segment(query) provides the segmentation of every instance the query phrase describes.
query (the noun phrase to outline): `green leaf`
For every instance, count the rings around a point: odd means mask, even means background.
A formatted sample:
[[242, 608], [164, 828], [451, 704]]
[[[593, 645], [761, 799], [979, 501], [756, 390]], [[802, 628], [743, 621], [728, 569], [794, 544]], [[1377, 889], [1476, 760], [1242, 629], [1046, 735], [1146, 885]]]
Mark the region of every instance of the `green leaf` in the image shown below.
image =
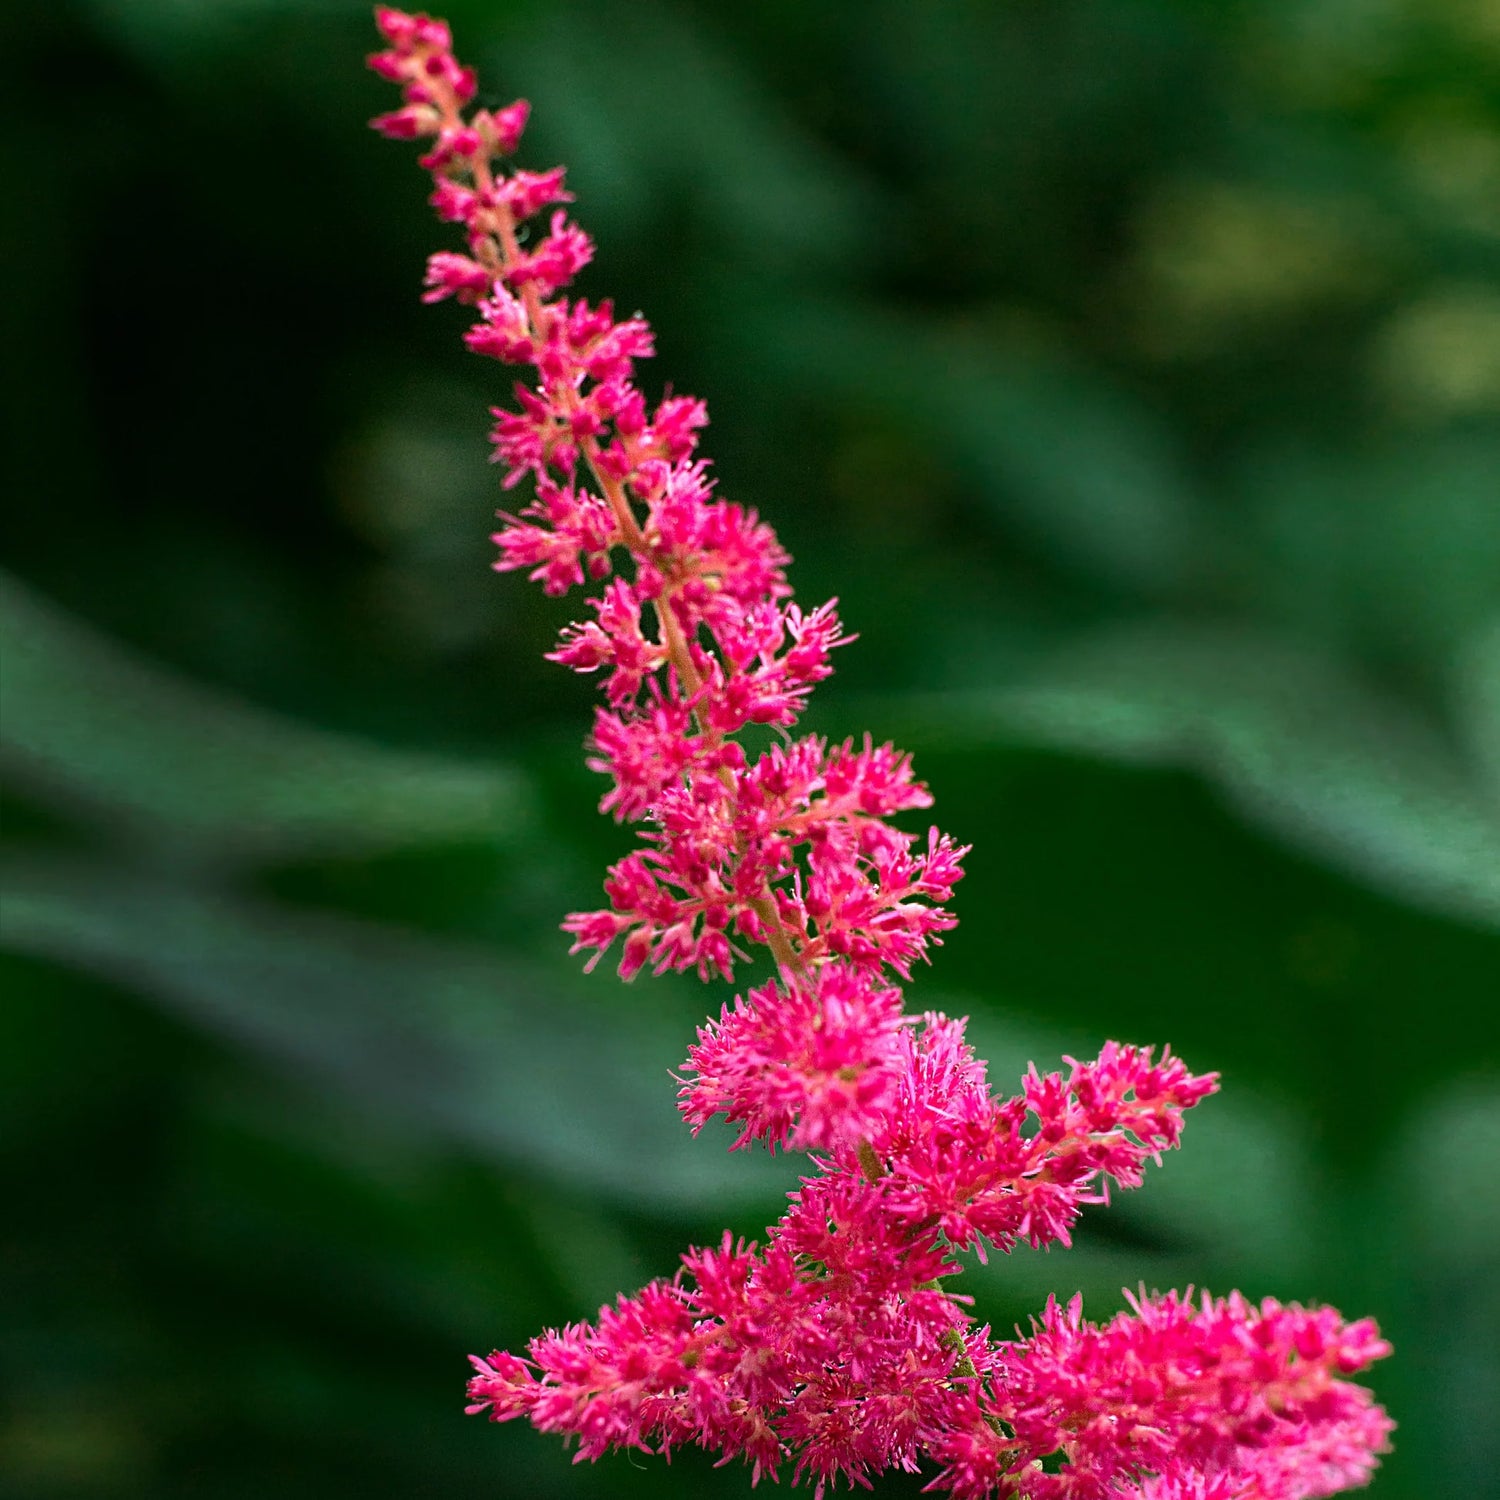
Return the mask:
[[85, 861], [14, 859], [6, 865], [5, 945], [13, 951], [57, 961], [124, 985], [159, 1007], [300, 1074], [314, 1085], [354, 1094], [382, 1116], [389, 1114], [603, 1201], [655, 1208], [758, 1205], [790, 1182], [792, 1167], [748, 1152], [726, 1161], [723, 1133], [695, 1141], [676, 1115], [670, 1070], [679, 1064], [691, 1039], [643, 1014], [613, 1015], [583, 998], [581, 985], [487, 951], [401, 934], [371, 924], [221, 898], [121, 867]]
[[1064, 652], [1015, 686], [974, 693], [948, 693], [889, 705], [908, 731], [900, 736], [906, 744], [1040, 743], [1126, 762], [1194, 768], [1215, 783], [1249, 821], [1375, 888], [1414, 904], [1489, 925], [1500, 925], [1500, 814], [1437, 734], [1417, 716], [1366, 688], [1337, 661], [1268, 636], [1232, 630], [1146, 627], [1105, 631]]
[[392, 750], [300, 724], [200, 687], [144, 659], [65, 614], [12, 578], [0, 577], [0, 770], [12, 785], [77, 820], [148, 840], [154, 851], [196, 865], [232, 866], [317, 853], [353, 853], [424, 842], [479, 841], [516, 846], [535, 832], [527, 784], [517, 772], [502, 766]]

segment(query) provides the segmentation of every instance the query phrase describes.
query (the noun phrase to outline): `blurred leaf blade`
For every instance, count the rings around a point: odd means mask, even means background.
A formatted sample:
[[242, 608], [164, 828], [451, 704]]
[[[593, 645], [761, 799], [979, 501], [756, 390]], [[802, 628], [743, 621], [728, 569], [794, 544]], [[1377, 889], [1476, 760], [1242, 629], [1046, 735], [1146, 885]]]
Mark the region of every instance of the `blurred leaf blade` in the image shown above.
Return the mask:
[[535, 825], [522, 775], [499, 764], [461, 761], [385, 748], [297, 723], [186, 681], [71, 618], [14, 579], [0, 578], [0, 769], [16, 785], [65, 814], [127, 829], [194, 863], [228, 866], [319, 852], [351, 852], [420, 842], [487, 840], [514, 846], [530, 837]]
[[692, 1138], [672, 1107], [669, 1072], [687, 1045], [667, 1027], [601, 1011], [537, 968], [475, 949], [399, 933], [388, 927], [231, 900], [110, 866], [81, 861], [12, 859], [5, 868], [4, 944], [12, 951], [55, 960], [124, 984], [152, 1003], [316, 1081], [347, 1091], [526, 1171], [545, 1174], [603, 1200], [656, 1208], [760, 1201], [789, 1174], [753, 1153], [726, 1170], [719, 1140]]
[[[1369, 690], [1332, 660], [1251, 632], [1122, 627], [1085, 640], [1011, 687], [930, 696], [905, 737], [913, 742], [936, 733], [946, 744], [993, 736], [996, 742], [1035, 742], [1123, 761], [1191, 767], [1219, 786], [1245, 816], [1287, 842], [1401, 899], [1491, 926], [1500, 926], [1500, 819], [1492, 802], [1427, 724]], [[903, 717], [913, 712], [910, 701], [896, 708]]]

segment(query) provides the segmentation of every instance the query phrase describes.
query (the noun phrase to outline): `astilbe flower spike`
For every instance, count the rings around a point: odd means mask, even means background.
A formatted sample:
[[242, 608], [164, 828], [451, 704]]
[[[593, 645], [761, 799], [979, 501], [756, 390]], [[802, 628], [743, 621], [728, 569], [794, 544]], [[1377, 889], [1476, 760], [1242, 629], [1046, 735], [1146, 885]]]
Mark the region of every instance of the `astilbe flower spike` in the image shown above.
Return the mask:
[[[905, 1014], [900, 983], [955, 921], [946, 908], [967, 851], [936, 829], [919, 838], [889, 821], [932, 802], [906, 755], [888, 745], [793, 736], [803, 706], [846, 636], [831, 602], [807, 611], [792, 601], [785, 550], [755, 512], [719, 498], [697, 447], [707, 410], [688, 395], [647, 403], [633, 374], [654, 347], [647, 322], [564, 294], [594, 247], [567, 215], [563, 170], [503, 170], [525, 127], [528, 104], [474, 109], [475, 73], [455, 60], [445, 22], [380, 7], [374, 71], [402, 88], [402, 106], [372, 122], [386, 136], [424, 141], [437, 216], [463, 227], [464, 247], [429, 258], [424, 300], [455, 299], [475, 310], [468, 348], [524, 371], [491, 434], [505, 489], [528, 486], [530, 501], [500, 518], [498, 570], [524, 570], [551, 595], [598, 586], [549, 657], [602, 683], [588, 763], [610, 779], [600, 810], [640, 828], [638, 846], [608, 871], [606, 908], [569, 915], [563, 925], [591, 966], [618, 941], [620, 976], [680, 969], [730, 979], [756, 948], [770, 950], [776, 977], [738, 996], [703, 1026], [686, 1059], [678, 1103], [693, 1129], [723, 1114], [749, 1143], [810, 1152], [808, 1173], [763, 1243], [688, 1250], [677, 1273], [527, 1347], [474, 1360], [469, 1409], [576, 1440], [580, 1459], [628, 1446], [665, 1454], [686, 1443], [748, 1462], [752, 1476], [866, 1485], [882, 1470], [932, 1467], [937, 1491], [1048, 1500], [1303, 1500], [1366, 1482], [1393, 1424], [1351, 1376], [1389, 1351], [1370, 1321], [1347, 1324], [1332, 1310], [1142, 1293], [1103, 1327], [1052, 1301], [1030, 1333], [998, 1340], [943, 1288], [963, 1253], [1067, 1243], [1081, 1208], [1141, 1182], [1144, 1165], [1178, 1143], [1184, 1113], [1218, 1086], [1167, 1052], [1108, 1043], [1097, 1059], [1026, 1077], [1014, 1097], [995, 1095], [957, 1020]], [[780, 731], [772, 748], [752, 757], [738, 736], [752, 724]]]

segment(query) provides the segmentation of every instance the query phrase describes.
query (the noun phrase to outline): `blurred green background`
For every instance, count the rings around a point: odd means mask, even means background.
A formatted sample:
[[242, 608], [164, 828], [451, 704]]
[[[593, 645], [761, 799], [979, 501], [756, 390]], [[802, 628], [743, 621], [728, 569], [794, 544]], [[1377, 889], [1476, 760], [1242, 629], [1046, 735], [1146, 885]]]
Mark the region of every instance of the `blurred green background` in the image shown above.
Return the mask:
[[[705, 395], [722, 492], [760, 507], [790, 546], [804, 603], [837, 594], [860, 637], [809, 717], [819, 732], [887, 736], [916, 751], [943, 826], [974, 846], [955, 931], [909, 1003], [968, 1015], [998, 1084], [1108, 1038], [1169, 1043], [1225, 1083], [1145, 1189], [1089, 1215], [1073, 1251], [1011, 1257], [965, 1279], [998, 1329], [1078, 1287], [1101, 1317], [1138, 1281], [1325, 1301], [1378, 1317], [1399, 1348], [1373, 1381], [1401, 1424], [1378, 1500], [1495, 1494], [1500, 1361], [1500, 15], [1491, 0], [1095, 0], [574, 4], [463, 1], [449, 12], [494, 101], [531, 97], [530, 166], [564, 160], [601, 254], [583, 289], [652, 318], [661, 350], [645, 381]], [[681, 1246], [772, 1220], [795, 1164], [734, 1156], [677, 1126], [670, 1077], [711, 997], [696, 983], [582, 977], [556, 929], [629, 839], [592, 810], [602, 789], [580, 763], [593, 687], [540, 660], [575, 605], [487, 571], [497, 490], [483, 432], [511, 377], [461, 350], [462, 313], [417, 302], [424, 254], [443, 243], [411, 152], [363, 128], [391, 95], [361, 67], [374, 42], [366, 7], [341, 0], [54, 0], [4, 9], [6, 568], [0, 606], [6, 842], [0, 1112], [4, 1181], [2, 1490], [43, 1500], [138, 1496], [743, 1495], [745, 1472], [622, 1457], [573, 1469], [554, 1440], [461, 1417], [464, 1354], [522, 1341], [672, 1267]]]

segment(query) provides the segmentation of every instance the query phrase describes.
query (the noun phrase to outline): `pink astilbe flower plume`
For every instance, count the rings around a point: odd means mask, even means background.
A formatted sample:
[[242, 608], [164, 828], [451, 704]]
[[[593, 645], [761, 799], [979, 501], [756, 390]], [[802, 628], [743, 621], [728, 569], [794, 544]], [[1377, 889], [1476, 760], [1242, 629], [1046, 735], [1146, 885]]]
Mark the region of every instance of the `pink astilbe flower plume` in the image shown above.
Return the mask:
[[[523, 371], [490, 434], [505, 491], [525, 487], [529, 500], [499, 517], [497, 570], [525, 572], [551, 596], [597, 587], [548, 657], [600, 684], [588, 764], [609, 779], [600, 810], [639, 829], [637, 844], [607, 871], [606, 904], [562, 923], [590, 967], [617, 944], [619, 974], [683, 969], [726, 979], [768, 949], [775, 977], [735, 997], [699, 1030], [679, 1079], [679, 1109], [693, 1129], [720, 1115], [740, 1130], [736, 1145], [809, 1151], [808, 1172], [763, 1243], [688, 1250], [676, 1274], [512, 1353], [474, 1360], [469, 1409], [576, 1440], [581, 1459], [625, 1446], [666, 1454], [685, 1443], [749, 1463], [752, 1476], [866, 1485], [884, 1469], [932, 1469], [932, 1487], [960, 1497], [1013, 1496], [1036, 1500], [1301, 1500], [1364, 1483], [1386, 1444], [1390, 1419], [1349, 1376], [1389, 1351], [1369, 1321], [1347, 1324], [1333, 1311], [1143, 1294], [1103, 1327], [1051, 1302], [1030, 1334], [996, 1340], [945, 1287], [965, 1253], [1067, 1243], [1082, 1208], [1141, 1182], [1145, 1164], [1178, 1144], [1184, 1113], [1218, 1086], [1169, 1053], [1108, 1043], [1098, 1057], [1043, 1076], [1033, 1068], [1014, 1097], [995, 1095], [957, 1020], [906, 1014], [901, 985], [955, 920], [947, 908], [967, 850], [935, 828], [914, 835], [889, 820], [932, 803], [908, 756], [889, 745], [795, 735], [801, 713], [847, 635], [831, 602], [806, 610], [792, 599], [786, 551], [755, 511], [720, 498], [697, 448], [707, 409], [690, 395], [649, 402], [635, 383], [635, 365], [655, 352], [648, 323], [565, 295], [594, 246], [569, 216], [564, 170], [502, 170], [526, 126], [528, 105], [474, 109], [475, 73], [455, 60], [445, 23], [383, 7], [375, 15], [387, 47], [369, 65], [402, 90], [402, 106], [371, 123], [390, 138], [423, 141], [435, 213], [463, 230], [463, 246], [430, 256], [422, 297], [473, 308], [468, 348]], [[759, 725], [778, 731], [770, 748], [752, 756], [738, 736]]]

